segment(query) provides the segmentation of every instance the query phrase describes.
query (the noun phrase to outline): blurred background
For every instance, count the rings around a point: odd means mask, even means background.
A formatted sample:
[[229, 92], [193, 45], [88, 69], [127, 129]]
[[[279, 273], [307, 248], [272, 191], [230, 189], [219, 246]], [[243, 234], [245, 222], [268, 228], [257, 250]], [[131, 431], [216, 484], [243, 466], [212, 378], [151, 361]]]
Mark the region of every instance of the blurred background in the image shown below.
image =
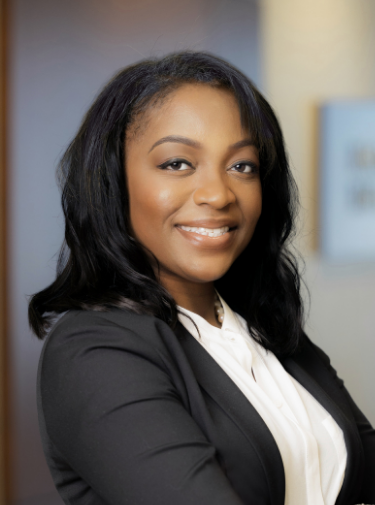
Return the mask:
[[[375, 200], [366, 207], [365, 218], [358, 210], [355, 223], [367, 222], [365, 235], [357, 237], [342, 223], [342, 236], [348, 244], [355, 243], [357, 252], [366, 249], [366, 254], [343, 254], [339, 259], [324, 245], [336, 228], [335, 221], [328, 218], [336, 193], [342, 191], [340, 171], [330, 157], [330, 138], [338, 129], [320, 113], [336, 103], [361, 103], [374, 112], [375, 84], [375, 2], [370, 0], [1, 0], [0, 160], [0, 294], [1, 420], [0, 505], [61, 505], [45, 464], [39, 437], [35, 399], [36, 370], [42, 344], [30, 333], [27, 320], [27, 297], [49, 284], [54, 278], [58, 250], [63, 238], [63, 223], [55, 172], [59, 158], [74, 135], [86, 110], [104, 83], [121, 68], [142, 59], [184, 49], [209, 51], [227, 59], [252, 79], [273, 106], [281, 122], [294, 174], [300, 187], [301, 209], [296, 247], [305, 258], [304, 278], [311, 294], [305, 293], [307, 302], [306, 331], [328, 354], [358, 405], [375, 425], [375, 251], [365, 241], [375, 235]], [[375, 126], [370, 113], [366, 142], [370, 149], [368, 174], [375, 173]], [[358, 137], [357, 122], [344, 120], [353, 126], [351, 134]], [[326, 181], [326, 173], [335, 177]]]

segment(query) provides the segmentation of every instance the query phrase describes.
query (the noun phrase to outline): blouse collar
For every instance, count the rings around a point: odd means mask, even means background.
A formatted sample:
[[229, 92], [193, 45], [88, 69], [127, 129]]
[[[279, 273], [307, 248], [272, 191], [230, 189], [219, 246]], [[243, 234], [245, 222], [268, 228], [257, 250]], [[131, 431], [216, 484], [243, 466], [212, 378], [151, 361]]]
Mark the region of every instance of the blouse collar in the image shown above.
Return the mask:
[[[183, 325], [197, 338], [198, 334], [196, 329], [192, 321], [196, 324], [200, 331], [207, 334], [221, 338], [228, 332], [242, 333], [244, 329], [241, 323], [246, 325], [246, 323], [241, 321], [242, 317], [231, 310], [231, 309], [217, 291], [216, 292], [224, 310], [224, 317], [221, 329], [212, 325], [201, 316], [191, 311], [180, 306], [176, 306], [180, 313], [178, 316]], [[184, 314], [190, 317], [183, 317]]]

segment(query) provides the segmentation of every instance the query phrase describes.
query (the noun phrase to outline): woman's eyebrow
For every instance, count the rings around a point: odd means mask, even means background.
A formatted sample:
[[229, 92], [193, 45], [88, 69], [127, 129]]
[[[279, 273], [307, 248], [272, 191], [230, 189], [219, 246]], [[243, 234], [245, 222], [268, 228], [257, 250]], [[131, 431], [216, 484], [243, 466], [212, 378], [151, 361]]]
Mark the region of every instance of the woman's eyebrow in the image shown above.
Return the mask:
[[[201, 148], [202, 144], [197, 141], [183, 136], [171, 135], [162, 138], [155, 142], [150, 149], [149, 153], [157, 146], [164, 143], [170, 142], [175, 143], [179, 143], [187, 145], [194, 148]], [[257, 146], [253, 139], [247, 138], [239, 141], [229, 146], [227, 150], [241, 149], [239, 148], [250, 146]]]
[[172, 136], [167, 136], [160, 139], [154, 143], [149, 151], [150, 152], [157, 146], [166, 142], [179, 143], [187, 145], [191, 147], [197, 148], [201, 148], [201, 143], [192, 139], [182, 136], [170, 135]]
[[253, 146], [257, 147], [257, 143], [252, 139], [251, 138], [248, 138], [241, 140], [229, 146], [228, 150], [233, 150], [238, 149], [249, 146]]

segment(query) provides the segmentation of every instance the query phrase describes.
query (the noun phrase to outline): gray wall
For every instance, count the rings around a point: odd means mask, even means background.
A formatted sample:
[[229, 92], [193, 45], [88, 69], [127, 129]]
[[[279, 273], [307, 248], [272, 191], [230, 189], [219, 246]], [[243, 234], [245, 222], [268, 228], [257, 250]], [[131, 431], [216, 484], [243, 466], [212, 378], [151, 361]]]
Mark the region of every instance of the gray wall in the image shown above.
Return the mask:
[[[374, 393], [375, 375], [375, 263], [371, 262], [359, 264], [333, 264], [323, 260], [318, 255], [310, 255], [306, 258], [306, 265], [305, 279], [310, 292], [310, 310], [306, 310], [308, 316], [306, 331], [312, 340], [328, 354], [340, 377], [344, 379], [347, 388], [357, 404], [363, 411], [374, 427], [375, 425], [375, 397]], [[308, 297], [306, 296], [306, 305], [309, 309]]]
[[228, 59], [240, 68], [259, 85], [261, 81], [258, 35], [258, 10], [256, 1], [244, 0], [14, 0], [11, 4], [12, 25], [10, 31], [11, 90], [10, 207], [10, 274], [12, 402], [12, 458], [14, 500], [23, 505], [51, 505], [58, 502], [40, 446], [35, 403], [35, 385], [37, 364], [41, 345], [30, 332], [27, 321], [27, 296], [43, 288], [54, 279], [57, 254], [63, 235], [63, 224], [58, 191], [55, 181], [55, 169], [58, 159], [75, 132], [86, 109], [102, 85], [120, 68], [143, 58], [186, 48], [211, 51]]

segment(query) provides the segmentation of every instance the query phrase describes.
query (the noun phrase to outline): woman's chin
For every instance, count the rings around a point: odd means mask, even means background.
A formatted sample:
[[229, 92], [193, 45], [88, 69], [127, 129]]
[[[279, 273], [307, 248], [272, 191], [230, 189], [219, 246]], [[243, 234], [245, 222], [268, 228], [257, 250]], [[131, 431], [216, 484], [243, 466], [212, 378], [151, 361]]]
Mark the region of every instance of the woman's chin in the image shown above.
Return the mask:
[[187, 268], [184, 273], [185, 279], [193, 282], [200, 283], [208, 283], [213, 282], [221, 278], [229, 269], [231, 264], [228, 261], [228, 264], [215, 266], [211, 264], [211, 266], [192, 270]]

